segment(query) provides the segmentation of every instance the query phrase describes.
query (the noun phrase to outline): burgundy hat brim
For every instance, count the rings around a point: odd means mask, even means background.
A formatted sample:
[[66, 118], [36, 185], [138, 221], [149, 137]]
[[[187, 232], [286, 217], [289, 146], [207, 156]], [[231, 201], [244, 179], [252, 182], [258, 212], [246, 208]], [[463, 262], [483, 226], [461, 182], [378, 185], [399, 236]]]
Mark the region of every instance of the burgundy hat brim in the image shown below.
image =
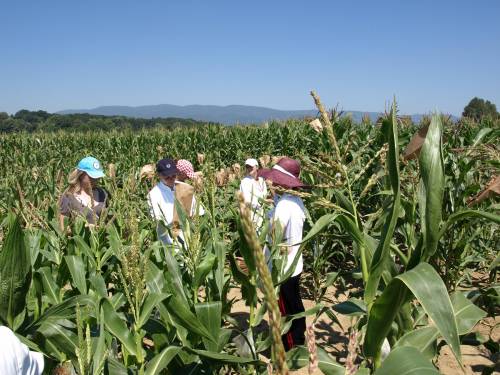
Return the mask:
[[291, 189], [296, 188], [303, 188], [309, 186], [305, 184], [299, 179], [294, 177], [292, 177], [275, 169], [262, 169], [258, 171], [258, 176], [263, 178], [267, 180], [271, 180], [274, 184], [282, 187]]

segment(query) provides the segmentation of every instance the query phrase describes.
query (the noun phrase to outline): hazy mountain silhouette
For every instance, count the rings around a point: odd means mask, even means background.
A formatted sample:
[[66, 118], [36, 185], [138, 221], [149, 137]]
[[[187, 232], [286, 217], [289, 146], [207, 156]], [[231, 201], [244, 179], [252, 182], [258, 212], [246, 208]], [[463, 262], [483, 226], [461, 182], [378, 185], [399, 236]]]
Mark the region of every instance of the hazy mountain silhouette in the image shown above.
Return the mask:
[[[182, 106], [167, 104], [159, 104], [161, 105], [131, 106], [102, 106], [91, 109], [71, 109], [58, 112], [60, 114], [87, 113], [97, 115], [120, 116], [143, 118], [173, 117], [178, 118], [188, 118], [200, 121], [215, 122], [226, 124], [243, 124], [260, 123], [272, 120], [282, 120], [292, 118], [302, 118], [306, 116], [316, 116], [318, 112], [315, 110], [279, 110], [265, 107], [238, 105], [219, 106], [213, 105], [192, 105]], [[382, 114], [377, 112], [344, 111], [344, 114], [352, 116], [353, 120], [357, 122], [361, 121], [364, 115], [368, 115], [373, 122]], [[412, 115], [412, 120], [418, 122], [423, 115]]]

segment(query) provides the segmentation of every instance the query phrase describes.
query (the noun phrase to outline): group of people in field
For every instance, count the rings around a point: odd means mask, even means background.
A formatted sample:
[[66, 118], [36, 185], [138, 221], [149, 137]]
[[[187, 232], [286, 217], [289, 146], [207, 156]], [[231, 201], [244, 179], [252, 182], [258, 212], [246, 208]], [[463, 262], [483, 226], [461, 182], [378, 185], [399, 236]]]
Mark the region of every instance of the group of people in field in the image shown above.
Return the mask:
[[[305, 210], [301, 197], [291, 194], [277, 194], [274, 188], [279, 187], [286, 190], [302, 189], [307, 186], [300, 180], [300, 163], [294, 159], [283, 157], [270, 169], [259, 168], [258, 160], [250, 158], [245, 161], [246, 175], [241, 181], [240, 190], [245, 202], [251, 210], [255, 230], [260, 233], [267, 217], [272, 226], [279, 223], [283, 232], [283, 239], [274, 239], [287, 245], [286, 263], [285, 272], [294, 267], [291, 277], [280, 286], [279, 305], [282, 316], [291, 315], [303, 312], [304, 308], [300, 295], [300, 278], [303, 268], [302, 254], [297, 257], [302, 238]], [[163, 243], [174, 247], [177, 252], [186, 246], [179, 220], [178, 208], [182, 208], [184, 214], [191, 217], [205, 214], [203, 205], [197, 200], [194, 187], [189, 182], [197, 178], [200, 172], [195, 172], [189, 160], [165, 158], [156, 162], [156, 174], [159, 181], [148, 193], [148, 203], [152, 219], [156, 221], [158, 239]], [[101, 164], [96, 158], [88, 156], [82, 159], [70, 174], [68, 180], [68, 186], [59, 199], [59, 223], [62, 231], [67, 229], [66, 220], [82, 216], [89, 226], [96, 225], [108, 204], [109, 197], [107, 192], [97, 184], [105, 175]], [[6, 331], [1, 333], [0, 348], [0, 372], [5, 374], [16, 373], [19, 368], [22, 373], [39, 374], [43, 371], [44, 364], [42, 354], [30, 351], [8, 328], [0, 327]], [[293, 320], [290, 330], [282, 338], [285, 349], [289, 350], [295, 346], [304, 344], [306, 324], [304, 317]], [[265, 213], [266, 205], [272, 208]]]
[[[252, 213], [252, 219], [256, 231], [260, 233], [267, 217], [271, 225], [280, 224], [284, 238], [275, 240], [287, 245], [287, 258], [285, 270], [295, 267], [290, 278], [280, 286], [279, 307], [282, 315], [291, 315], [303, 312], [304, 308], [300, 295], [300, 278], [303, 268], [302, 254], [296, 259], [302, 239], [305, 216], [305, 209], [301, 198], [296, 195], [286, 193], [278, 195], [275, 191], [275, 186], [285, 190], [294, 190], [306, 187], [300, 178], [300, 163], [294, 159], [283, 157], [270, 169], [259, 168], [258, 160], [251, 158], [245, 161], [246, 176], [240, 182], [240, 191]], [[205, 214], [203, 206], [196, 196], [194, 187], [190, 183], [198, 177], [200, 172], [195, 172], [192, 163], [187, 160], [175, 160], [171, 158], [165, 158], [156, 162], [156, 174], [159, 182], [148, 192], [148, 202], [151, 218], [156, 221], [158, 239], [164, 244], [171, 246], [178, 252], [186, 245], [181, 228], [178, 209], [182, 207], [184, 214], [191, 217]], [[59, 199], [60, 221], [61, 228], [65, 230], [65, 219], [82, 215], [90, 225], [95, 225], [107, 204], [108, 196], [104, 189], [98, 187], [98, 180], [105, 176], [101, 163], [93, 157], [86, 157], [80, 161], [69, 177], [69, 186]], [[304, 345], [306, 328], [305, 317], [293, 320], [291, 329], [282, 338], [286, 351], [297, 345]], [[272, 207], [266, 213], [265, 207]]]

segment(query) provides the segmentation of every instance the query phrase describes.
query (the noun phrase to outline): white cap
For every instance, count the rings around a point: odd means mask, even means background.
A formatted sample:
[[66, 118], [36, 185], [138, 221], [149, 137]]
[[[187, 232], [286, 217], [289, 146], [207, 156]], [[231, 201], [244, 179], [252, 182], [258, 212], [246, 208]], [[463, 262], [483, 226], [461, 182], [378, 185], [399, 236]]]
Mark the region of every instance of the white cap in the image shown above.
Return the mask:
[[245, 161], [245, 165], [251, 166], [254, 167], [258, 167], [259, 165], [257, 160], [252, 158], [250, 158]]

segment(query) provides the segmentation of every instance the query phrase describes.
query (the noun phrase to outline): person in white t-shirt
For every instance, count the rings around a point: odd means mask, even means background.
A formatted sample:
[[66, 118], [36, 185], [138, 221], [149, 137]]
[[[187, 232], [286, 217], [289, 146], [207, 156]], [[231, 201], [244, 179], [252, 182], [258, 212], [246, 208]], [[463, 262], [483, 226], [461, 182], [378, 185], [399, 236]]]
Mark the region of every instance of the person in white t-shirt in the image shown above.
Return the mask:
[[[299, 250], [303, 234], [303, 226], [305, 219], [305, 210], [301, 197], [286, 193], [278, 197], [272, 216], [273, 225], [279, 224], [283, 231], [284, 238], [276, 240], [288, 244], [287, 262], [285, 272], [289, 270]], [[305, 311], [300, 294], [300, 278], [303, 268], [303, 257], [300, 253], [291, 277], [280, 286], [279, 303], [280, 313], [285, 316], [297, 314]], [[293, 190], [302, 188], [306, 186], [299, 178], [300, 172], [300, 165], [298, 161], [284, 157], [271, 169], [261, 170], [259, 175], [268, 180], [275, 186]], [[305, 318], [294, 319], [290, 330], [282, 338], [284, 346], [287, 351], [298, 345], [303, 345], [305, 341], [305, 333], [306, 325]]]
[[148, 194], [148, 202], [151, 216], [157, 221], [157, 230], [158, 238], [163, 244], [171, 245], [173, 241], [169, 233], [167, 228], [172, 226], [174, 215], [175, 198], [174, 191], [176, 176], [178, 172], [175, 161], [172, 159], [161, 159], [156, 166], [156, 171], [160, 181]]
[[251, 207], [252, 213], [252, 218], [256, 231], [259, 232], [262, 226], [264, 217], [263, 203], [267, 197], [267, 187], [264, 179], [258, 176], [258, 169], [259, 165], [256, 159], [248, 159], [245, 161], [246, 175], [241, 181], [239, 190], [242, 192], [245, 202]]
[[0, 374], [5, 375], [16, 375], [20, 374], [27, 375], [41, 375], [44, 369], [44, 359], [42, 353], [30, 351], [28, 347], [19, 340], [12, 330], [4, 326], [0, 326]]

